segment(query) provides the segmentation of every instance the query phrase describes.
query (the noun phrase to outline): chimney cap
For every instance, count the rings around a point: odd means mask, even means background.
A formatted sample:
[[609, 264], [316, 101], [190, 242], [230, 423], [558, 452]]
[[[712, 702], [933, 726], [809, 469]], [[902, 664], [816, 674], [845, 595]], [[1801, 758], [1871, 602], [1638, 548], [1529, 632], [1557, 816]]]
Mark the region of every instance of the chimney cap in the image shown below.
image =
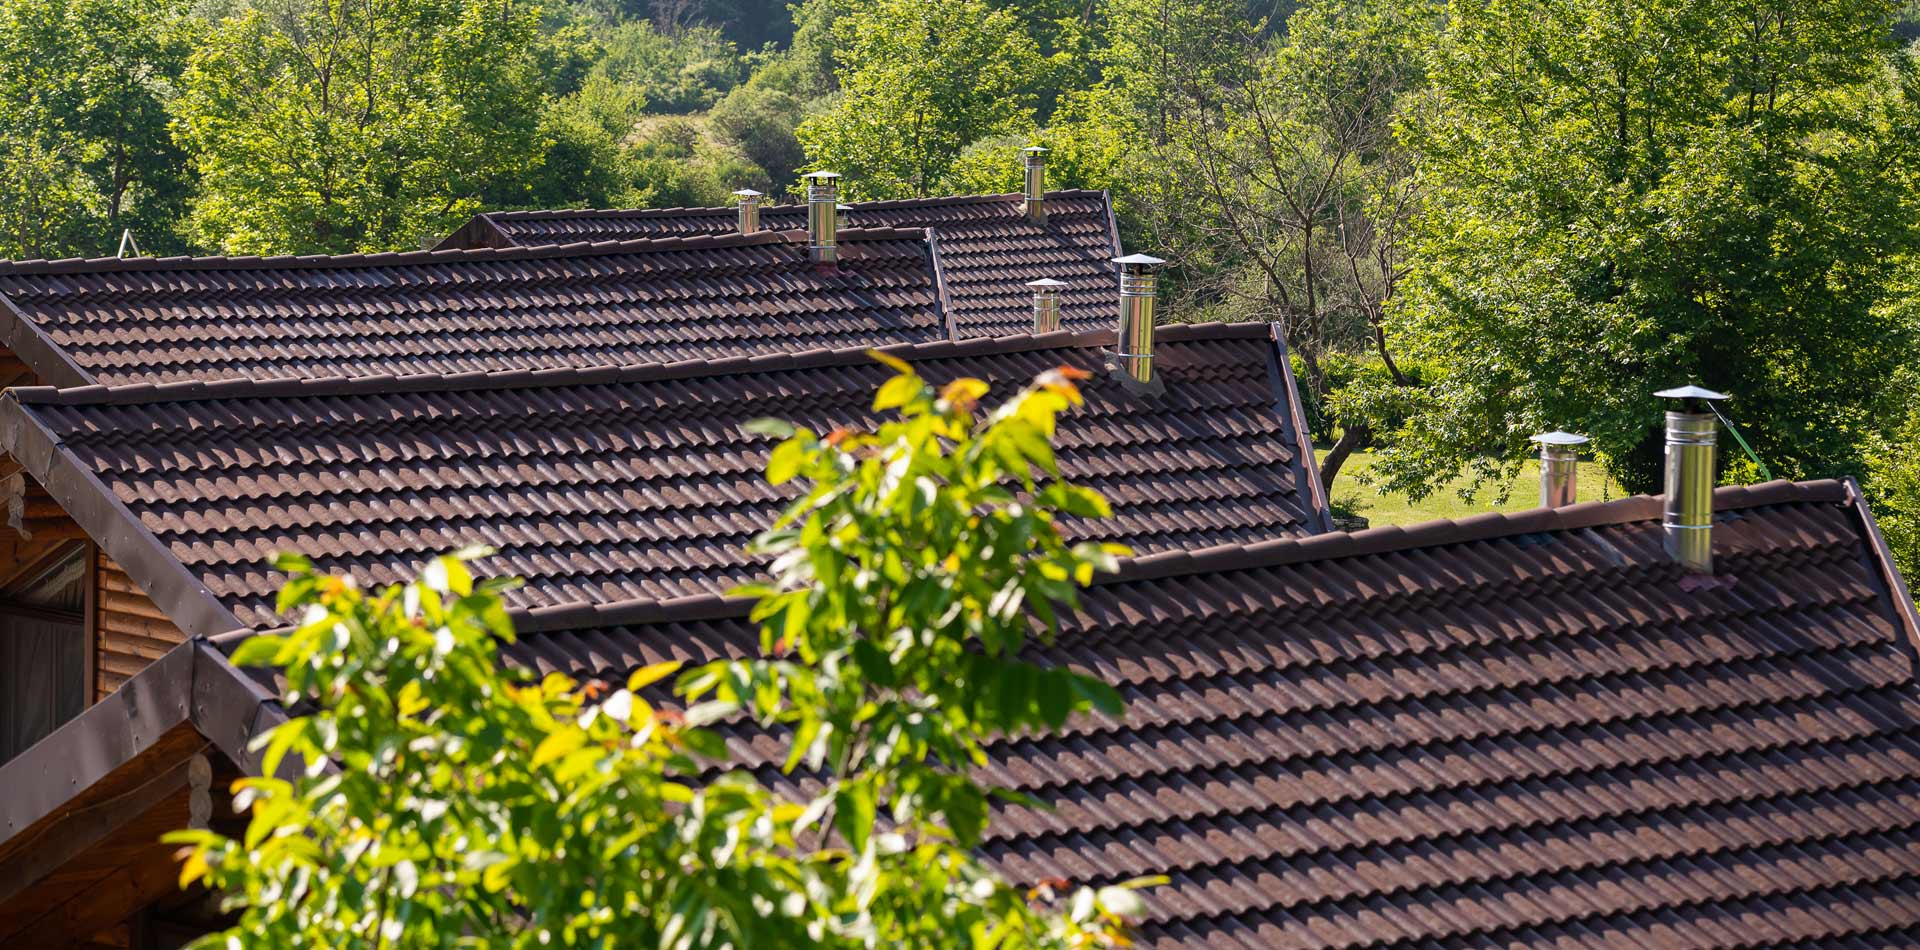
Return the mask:
[[1042, 156], [1050, 150], [1043, 146], [1033, 145], [1022, 149], [1023, 154], [1036, 157]]
[[1552, 432], [1537, 434], [1530, 437], [1530, 441], [1548, 445], [1578, 445], [1590, 442], [1588, 436], [1557, 430]]
[[841, 211], [850, 211], [855, 210], [854, 206], [844, 203], [838, 203], [836, 206], [836, 210]]
[[765, 193], [749, 188], [744, 188], [733, 191], [731, 194], [737, 197], [762, 197]]
[[1703, 388], [1696, 385], [1689, 384], [1684, 386], [1664, 390], [1654, 393], [1656, 397], [1665, 398], [1682, 399], [1726, 400], [1730, 398], [1728, 395]]
[[807, 173], [801, 176], [802, 178], [823, 180], [834, 179], [841, 177], [839, 173], [825, 170], [820, 170]]
[[1165, 260], [1142, 253], [1138, 253], [1111, 259], [1111, 263], [1127, 266], [1156, 267], [1165, 264]]
[[1065, 282], [1051, 278], [1042, 278], [1025, 283], [1025, 286], [1037, 288], [1046, 288], [1061, 287], [1068, 286]]

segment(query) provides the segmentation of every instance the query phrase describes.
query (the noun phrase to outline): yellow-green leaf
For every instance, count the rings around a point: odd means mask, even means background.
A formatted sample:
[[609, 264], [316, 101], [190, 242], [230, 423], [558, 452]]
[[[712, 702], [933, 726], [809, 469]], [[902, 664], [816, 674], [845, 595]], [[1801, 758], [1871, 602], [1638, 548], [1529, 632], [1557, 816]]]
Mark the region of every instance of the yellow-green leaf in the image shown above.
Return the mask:
[[882, 411], [905, 405], [921, 393], [923, 387], [919, 377], [909, 374], [903, 374], [890, 379], [879, 389], [873, 404], [874, 411]]
[[535, 751], [532, 762], [533, 767], [538, 768], [557, 760], [584, 746], [588, 737], [583, 730], [567, 728], [551, 734], [540, 742]]
[[202, 849], [196, 847], [189, 852], [182, 866], [179, 877], [179, 887], [185, 889], [204, 878], [208, 875], [210, 869], [205, 859]]
[[649, 665], [636, 671], [631, 675], [627, 684], [628, 690], [636, 692], [647, 686], [673, 674], [682, 666], [682, 661], [674, 660]]
[[879, 362], [892, 368], [901, 374], [912, 374], [913, 370], [909, 364], [901, 359], [876, 349], [868, 349], [867, 355]]

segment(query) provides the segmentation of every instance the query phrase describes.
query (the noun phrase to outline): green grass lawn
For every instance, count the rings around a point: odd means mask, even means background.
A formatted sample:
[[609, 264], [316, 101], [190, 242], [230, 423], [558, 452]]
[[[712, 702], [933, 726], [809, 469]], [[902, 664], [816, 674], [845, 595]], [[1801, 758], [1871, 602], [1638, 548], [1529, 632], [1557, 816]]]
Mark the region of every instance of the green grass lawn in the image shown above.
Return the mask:
[[[1361, 484], [1357, 476], [1373, 464], [1375, 457], [1371, 452], [1354, 452], [1329, 492], [1336, 507], [1366, 517], [1372, 526], [1407, 524], [1436, 519], [1455, 519], [1494, 510], [1511, 511], [1535, 507], [1539, 498], [1537, 461], [1529, 462], [1513, 484], [1505, 504], [1493, 505], [1494, 485], [1483, 486], [1472, 503], [1462, 501], [1456, 490], [1470, 483], [1464, 479], [1415, 503], [1398, 494], [1380, 495], [1374, 487]], [[1582, 461], [1579, 474], [1579, 500], [1595, 501], [1621, 497], [1625, 493], [1618, 484], [1610, 483], [1599, 465]], [[1316, 457], [1324, 457], [1325, 449], [1316, 449]]]

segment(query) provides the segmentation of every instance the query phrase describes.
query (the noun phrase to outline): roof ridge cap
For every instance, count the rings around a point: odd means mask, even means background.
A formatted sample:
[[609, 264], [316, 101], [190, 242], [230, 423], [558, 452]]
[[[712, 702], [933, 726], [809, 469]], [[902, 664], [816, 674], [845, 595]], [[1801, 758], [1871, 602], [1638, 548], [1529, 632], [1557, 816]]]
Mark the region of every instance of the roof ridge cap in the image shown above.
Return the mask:
[[[1546, 532], [1575, 530], [1653, 520], [1662, 515], [1663, 496], [1636, 495], [1608, 501], [1586, 502], [1555, 509], [1532, 508], [1514, 512], [1484, 512], [1464, 517], [1281, 539], [1238, 545], [1223, 545], [1191, 552], [1165, 552], [1124, 560], [1120, 570], [1095, 582], [1114, 583], [1164, 578], [1183, 574], [1274, 567], [1302, 562], [1346, 558]], [[1721, 512], [1788, 503], [1848, 502], [1849, 498], [1844, 482], [1825, 479], [1796, 482], [1780, 480], [1751, 485], [1722, 486], [1714, 491], [1714, 512]]]
[[[57, 387], [45, 386], [17, 387], [9, 390], [20, 403], [30, 405], [123, 405], [142, 402], [171, 402], [232, 398], [290, 398], [320, 396], [375, 395], [409, 392], [495, 390], [645, 382], [797, 370], [849, 365], [866, 361], [870, 349], [910, 360], [930, 360], [1055, 349], [1081, 349], [1111, 346], [1114, 337], [1108, 331], [1061, 331], [1045, 334], [1021, 334], [871, 346], [814, 349], [797, 352], [613, 366], [416, 374], [220, 380]], [[1163, 342], [1232, 338], [1266, 333], [1266, 324], [1196, 324], [1168, 326]]]
[[[738, 210], [734, 205], [716, 206], [685, 206], [654, 208], [566, 209], [535, 209], [489, 212], [484, 216], [499, 221], [536, 221], [590, 218], [653, 218], [687, 216], [731, 216]], [[854, 211], [936, 206], [943, 204], [979, 203], [1025, 200], [1021, 192], [994, 193], [869, 200], [846, 202]], [[1098, 189], [1054, 189], [1044, 193], [1048, 199], [1094, 196], [1104, 194]], [[805, 208], [805, 202], [763, 204], [761, 210]]]

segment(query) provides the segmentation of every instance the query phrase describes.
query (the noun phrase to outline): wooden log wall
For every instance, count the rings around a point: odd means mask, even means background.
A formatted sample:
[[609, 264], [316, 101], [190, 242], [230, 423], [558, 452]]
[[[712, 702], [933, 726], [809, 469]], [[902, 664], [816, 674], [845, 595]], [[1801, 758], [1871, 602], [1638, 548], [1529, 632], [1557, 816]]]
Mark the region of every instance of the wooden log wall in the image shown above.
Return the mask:
[[95, 654], [94, 701], [110, 693], [126, 680], [186, 640], [184, 635], [109, 556], [96, 550], [93, 619]]

